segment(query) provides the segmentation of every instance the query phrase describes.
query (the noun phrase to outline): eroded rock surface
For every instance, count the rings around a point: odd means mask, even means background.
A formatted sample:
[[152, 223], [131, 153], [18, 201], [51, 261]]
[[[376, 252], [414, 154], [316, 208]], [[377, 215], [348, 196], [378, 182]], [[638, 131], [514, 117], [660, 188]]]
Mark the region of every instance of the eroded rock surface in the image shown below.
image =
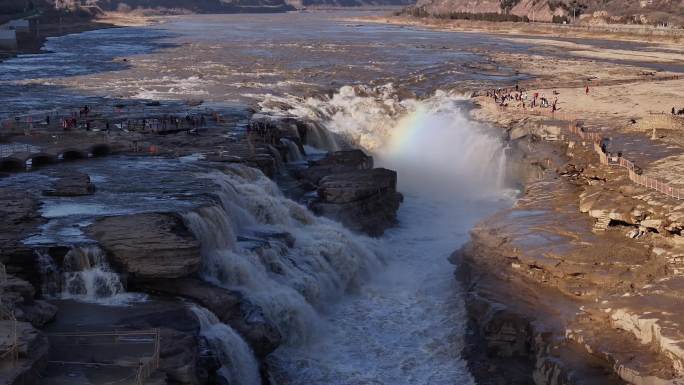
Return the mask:
[[40, 373], [46, 365], [48, 352], [48, 342], [45, 336], [28, 322], [19, 322], [15, 323], [9, 320], [0, 320], [0, 352], [5, 352], [9, 347], [14, 345], [14, 335], [16, 326], [16, 331], [18, 351], [18, 359], [14, 366], [9, 363], [9, 356], [3, 359], [8, 361], [0, 368], [0, 376], [3, 380], [3, 384], [12, 385], [37, 384], [40, 379]]
[[[473, 229], [471, 242], [451, 258], [459, 263], [459, 277], [467, 291], [466, 301], [471, 331], [466, 352], [473, 373], [481, 384], [529, 383], [540, 384], [683, 384], [684, 335], [675, 320], [684, 317], [682, 310], [680, 259], [676, 256], [682, 255], [678, 221], [679, 204], [662, 201], [643, 188], [632, 184], [621, 169], [598, 165], [593, 151], [574, 141], [551, 143], [538, 141], [533, 135], [521, 135], [518, 140], [525, 140], [529, 151], [515, 161], [540, 166], [539, 178], [528, 180], [525, 190], [513, 208], [495, 214]], [[564, 156], [549, 156], [560, 148]]]
[[404, 197], [396, 191], [397, 175], [395, 171], [379, 168], [337, 173], [323, 177], [320, 181], [318, 189], [318, 198], [310, 204], [310, 208], [316, 213], [339, 221], [349, 228], [358, 231], [366, 233], [372, 236], [379, 236], [383, 234], [384, 230], [396, 224], [396, 212]]
[[263, 358], [274, 350], [280, 345], [282, 337], [275, 326], [265, 316], [260, 308], [243, 297], [240, 293], [222, 288], [200, 280], [191, 278], [182, 278], [182, 279], [150, 281], [140, 284], [135, 288], [161, 295], [185, 298], [197, 303], [213, 312], [221, 321], [229, 325], [241, 334], [258, 356]]
[[144, 213], [140, 214], [119, 216], [102, 218], [88, 228], [89, 235], [96, 239], [107, 253], [111, 263], [117, 268], [128, 275], [133, 279], [139, 280], [161, 278], [177, 278], [193, 274], [198, 270], [200, 261], [199, 243], [186, 227], [180, 215], [169, 213]]
[[397, 191], [397, 175], [395, 171], [381, 168], [373, 169], [373, 159], [360, 150], [344, 150], [330, 153], [322, 159], [311, 163], [310, 167], [298, 172], [298, 177], [316, 190], [316, 198], [309, 202], [309, 208], [315, 213], [341, 222], [348, 228], [374, 236], [380, 236], [388, 228], [396, 224], [396, 212], [404, 197]]

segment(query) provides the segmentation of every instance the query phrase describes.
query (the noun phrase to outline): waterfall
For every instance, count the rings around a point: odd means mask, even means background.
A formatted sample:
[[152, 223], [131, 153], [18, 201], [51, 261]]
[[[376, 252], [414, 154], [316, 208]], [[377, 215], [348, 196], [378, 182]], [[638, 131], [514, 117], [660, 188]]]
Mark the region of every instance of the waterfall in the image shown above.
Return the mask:
[[200, 322], [200, 333], [208, 340], [211, 347], [217, 354], [222, 365], [220, 372], [221, 375], [228, 380], [230, 384], [251, 385], [260, 385], [261, 381], [259, 371], [259, 366], [251, 349], [239, 335], [231, 328], [227, 325], [221, 322], [212, 312], [205, 308], [196, 305], [192, 305], [191, 309]]
[[99, 247], [92, 245], [75, 246], [65, 255], [62, 267], [63, 273], [63, 279], [62, 298], [72, 298], [87, 301], [93, 301], [104, 300], [125, 292], [124, 287], [117, 273], [112, 270], [107, 261], [104, 251]]
[[41, 277], [41, 292], [43, 296], [50, 297], [58, 295], [61, 291], [61, 278], [60, 269], [49, 254], [47, 250], [42, 250], [38, 249], [34, 251], [36, 257], [36, 261]]
[[510, 144], [506, 144], [506, 146], [502, 149], [499, 157], [498, 170], [497, 187], [500, 189], [505, 189], [507, 181], [508, 163], [507, 153], [510, 148]]
[[66, 299], [74, 299], [86, 302], [91, 302], [103, 304], [118, 305], [146, 298], [143, 294], [127, 293], [119, 276], [111, 267], [107, 261], [105, 252], [96, 245], [73, 245], [64, 256], [60, 267], [55, 261], [47, 250], [36, 250], [36, 259], [41, 275], [42, 284], [41, 286], [42, 294], [47, 297]]
[[[376, 157], [376, 164], [397, 170], [399, 175], [399, 188], [405, 192], [413, 190], [446, 197], [455, 192], [465, 196], [498, 195], [505, 186], [506, 156], [503, 141], [486, 126], [469, 120], [466, 108], [466, 98], [461, 95], [439, 91], [425, 99], [399, 99], [397, 90], [391, 84], [378, 87], [356, 86], [343, 86], [333, 97], [309, 98], [282, 98], [277, 104], [282, 110], [270, 108], [263, 112], [291, 116], [310, 121], [310, 125], [320, 127], [334, 135], [345, 138], [347, 142], [363, 148]], [[261, 106], [271, 106], [275, 103], [265, 103]], [[284, 111], [282, 106], [289, 106]]]
[[279, 112], [315, 121], [320, 126], [373, 154], [378, 165], [397, 170], [399, 189], [406, 197], [397, 215], [401, 226], [390, 229], [378, 240], [388, 257], [384, 266], [354, 295], [329, 308], [324, 319], [327, 332], [314, 343], [304, 346], [284, 346], [269, 357], [269, 367], [276, 382], [287, 384], [314, 384], [347, 385], [353, 383], [377, 383], [398, 385], [429, 384], [440, 385], [475, 384], [461, 356], [467, 320], [461, 292], [453, 277], [453, 267], [446, 258], [467, 241], [468, 232], [475, 223], [504, 204], [502, 183], [505, 179], [506, 157], [503, 141], [487, 127], [469, 120], [464, 97], [440, 91], [425, 99], [400, 99], [392, 86], [374, 87], [343, 87], [332, 97], [289, 99], [291, 108]]
[[276, 172], [279, 173], [283, 172], [284, 168], [283, 160], [281, 154], [274, 146], [269, 144], [267, 147], [269, 152], [273, 157], [276, 164]]
[[228, 165], [222, 170], [205, 175], [217, 184], [218, 205], [204, 208], [184, 214], [185, 222], [202, 244], [202, 274], [204, 279], [219, 285], [240, 291], [262, 308], [266, 316], [276, 324], [283, 336], [291, 343], [304, 342], [313, 334], [319, 321], [315, 308], [339, 296], [359, 282], [363, 275], [378, 268], [380, 263], [373, 239], [352, 234], [337, 223], [314, 215], [303, 206], [284, 197], [276, 184], [262, 174], [259, 170], [239, 165]]
[[307, 144], [316, 148], [323, 149], [329, 151], [337, 151], [343, 148], [337, 139], [333, 136], [331, 131], [328, 130], [317, 122], [308, 122], [307, 127], [307, 131], [306, 144]]
[[287, 160], [290, 162], [299, 162], [304, 160], [304, 157], [299, 148], [297, 144], [293, 141], [284, 137], [282, 140], [285, 144], [287, 146], [288, 154]]

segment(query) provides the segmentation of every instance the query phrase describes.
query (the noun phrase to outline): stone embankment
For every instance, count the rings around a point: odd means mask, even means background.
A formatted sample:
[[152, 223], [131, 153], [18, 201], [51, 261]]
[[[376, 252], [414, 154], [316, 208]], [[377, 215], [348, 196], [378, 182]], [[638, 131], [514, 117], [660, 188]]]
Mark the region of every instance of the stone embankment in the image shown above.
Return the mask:
[[[659, 192], [632, 182], [627, 169], [601, 163], [592, 141], [584, 139], [568, 130], [570, 122], [548, 119], [513, 118], [505, 125], [511, 139], [513, 169], [529, 171], [517, 174], [524, 188], [515, 206], [492, 216], [473, 229], [471, 242], [451, 257], [460, 264], [458, 275], [467, 293], [466, 300], [470, 322], [466, 353], [471, 367], [480, 384], [684, 384], [684, 333], [679, 322], [684, 319], [682, 261], [684, 251], [681, 233], [683, 219], [680, 201]], [[481, 118], [486, 118], [486, 109], [473, 112]], [[620, 134], [613, 132], [610, 136], [614, 146]]]
[[[84, 235], [95, 244], [42, 244], [38, 246], [23, 243], [28, 237], [39, 234], [48, 221], [40, 214], [41, 196], [77, 201], [98, 193], [98, 183], [85, 173], [61, 166], [64, 161], [89, 162], [100, 156], [109, 155], [179, 157], [197, 154], [207, 166], [220, 170], [223, 163], [237, 163], [256, 168], [284, 185], [294, 185], [292, 198], [298, 198], [315, 212], [337, 220], [353, 230], [371, 235], [379, 235], [396, 222], [396, 211], [403, 197], [396, 190], [397, 176], [395, 171], [373, 168], [373, 159], [359, 150], [348, 149], [329, 153], [308, 162], [304, 156], [305, 145], [322, 134], [301, 123], [255, 116], [250, 122], [243, 117], [227, 121], [212, 114], [206, 116], [207, 125], [171, 133], [145, 130], [145, 123], [137, 130], [111, 129], [108, 133], [76, 130], [55, 132], [49, 128], [9, 137], [11, 148], [29, 149], [25, 151], [10, 151], [3, 161], [7, 166], [5, 177], [50, 166], [50, 187], [32, 192], [0, 187], [0, 261], [5, 272], [0, 278], [3, 316], [0, 325], [3, 330], [17, 328], [17, 337], [0, 341], [3, 352], [17, 345], [18, 358], [0, 370], [1, 377], [10, 379], [8, 384], [40, 384], [44, 375], [57, 381], [65, 376], [54, 362], [78, 361], [87, 356], [102, 357], [122, 376], [136, 376], [136, 371], [125, 365], [138, 352], [120, 348], [121, 357], [113, 357], [117, 352], [75, 349], [66, 335], [88, 331], [144, 332], [154, 330], [160, 338], [158, 349], [159, 365], [151, 368], [146, 384], [221, 384], [219, 355], [201, 334], [198, 320], [187, 304], [196, 304], [213, 312], [220, 321], [230, 326], [244, 339], [260, 361], [280, 346], [284, 337], [265, 311], [250, 301], [244, 293], [220, 287], [201, 279], [201, 246], [178, 212], [150, 212], [98, 217], [83, 227]], [[69, 256], [77, 249], [90, 247], [103, 252], [107, 264], [117, 275], [126, 291], [149, 294], [150, 302], [123, 308], [91, 304], [64, 299], [46, 298], [46, 294], [60, 295], [62, 283], [57, 284], [56, 292], [45, 292], [55, 272], [80, 273], [93, 266], [94, 256], [82, 251], [75, 267]], [[255, 234], [254, 239], [268, 246], [271, 237], [289, 235]], [[116, 110], [102, 107], [102, 112], [96, 112], [100, 123]], [[101, 376], [101, 367], [85, 367], [84, 374]], [[290, 248], [295, 240], [285, 238], [284, 244]]]

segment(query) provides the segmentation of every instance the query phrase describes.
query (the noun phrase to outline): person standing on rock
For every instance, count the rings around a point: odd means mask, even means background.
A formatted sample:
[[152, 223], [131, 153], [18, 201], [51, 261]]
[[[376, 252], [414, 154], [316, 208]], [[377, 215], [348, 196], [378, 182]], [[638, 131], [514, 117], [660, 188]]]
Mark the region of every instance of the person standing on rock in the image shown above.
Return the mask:
[[589, 87], [590, 86], [586, 85], [585, 92], [586, 95], [588, 95], [590, 90], [589, 91]]

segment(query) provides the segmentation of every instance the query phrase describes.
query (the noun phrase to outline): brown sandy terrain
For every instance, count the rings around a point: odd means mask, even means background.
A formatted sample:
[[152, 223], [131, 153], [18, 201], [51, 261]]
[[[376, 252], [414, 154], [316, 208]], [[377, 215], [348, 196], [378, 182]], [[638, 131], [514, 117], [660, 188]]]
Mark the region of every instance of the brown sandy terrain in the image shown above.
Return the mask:
[[648, 42], [664, 42], [677, 43], [684, 40], [684, 31], [671, 29], [662, 30], [651, 27], [621, 25], [575, 26], [546, 23], [528, 23], [496, 22], [461, 20], [454, 20], [430, 18], [417, 18], [405, 16], [374, 16], [352, 19], [361, 22], [370, 22], [418, 27], [433, 29], [445, 31], [483, 33], [487, 33], [518, 36], [522, 35], [582, 38]]

